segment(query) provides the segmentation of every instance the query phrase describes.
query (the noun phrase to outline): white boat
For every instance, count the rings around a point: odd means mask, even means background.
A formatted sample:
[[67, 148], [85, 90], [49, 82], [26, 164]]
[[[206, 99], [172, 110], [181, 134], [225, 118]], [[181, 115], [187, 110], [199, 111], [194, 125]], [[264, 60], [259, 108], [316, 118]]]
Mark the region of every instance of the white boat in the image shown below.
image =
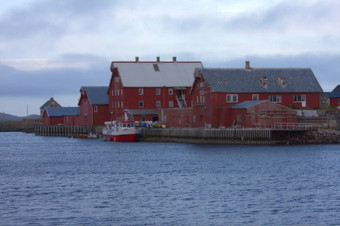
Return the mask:
[[107, 127], [103, 129], [103, 131], [102, 136], [109, 139], [110, 141], [114, 141], [131, 142], [137, 141], [138, 138], [140, 133], [140, 128], [135, 127], [135, 122], [131, 121], [124, 121], [120, 122], [114, 121], [108, 121], [110, 122], [105, 122], [105, 126]]

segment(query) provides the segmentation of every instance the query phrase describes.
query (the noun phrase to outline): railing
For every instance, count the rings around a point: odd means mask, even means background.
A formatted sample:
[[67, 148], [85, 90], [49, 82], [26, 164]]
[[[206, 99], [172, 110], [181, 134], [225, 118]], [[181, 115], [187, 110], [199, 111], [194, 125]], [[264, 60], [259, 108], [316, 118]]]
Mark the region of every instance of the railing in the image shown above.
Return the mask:
[[325, 127], [325, 125], [324, 124], [314, 123], [275, 123], [274, 125], [274, 129], [291, 130], [305, 130], [318, 128]]

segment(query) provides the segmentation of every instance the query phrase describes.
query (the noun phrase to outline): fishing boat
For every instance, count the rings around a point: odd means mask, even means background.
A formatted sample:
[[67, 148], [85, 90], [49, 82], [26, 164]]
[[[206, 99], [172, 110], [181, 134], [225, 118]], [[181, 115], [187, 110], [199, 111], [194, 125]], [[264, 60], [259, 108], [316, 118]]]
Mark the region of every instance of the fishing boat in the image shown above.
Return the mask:
[[140, 133], [140, 128], [136, 128], [135, 122], [131, 121], [124, 121], [120, 122], [116, 121], [109, 121], [104, 123], [106, 127], [103, 129], [102, 136], [105, 138], [111, 141], [124, 142], [132, 142], [137, 141], [138, 137]]

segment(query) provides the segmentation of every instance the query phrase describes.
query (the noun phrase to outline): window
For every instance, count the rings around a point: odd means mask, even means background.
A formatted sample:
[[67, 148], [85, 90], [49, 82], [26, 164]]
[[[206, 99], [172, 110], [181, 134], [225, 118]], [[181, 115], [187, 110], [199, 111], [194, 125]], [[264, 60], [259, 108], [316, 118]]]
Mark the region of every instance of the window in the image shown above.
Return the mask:
[[143, 95], [143, 88], [139, 88], [138, 95]]
[[119, 97], [119, 91], [121, 90], [117, 89], [117, 94]]
[[193, 121], [195, 124], [196, 120], [196, 115], [194, 115], [193, 117]]
[[144, 102], [143, 101], [139, 101], [139, 107], [142, 108], [144, 107]]
[[157, 72], [161, 71], [160, 70], [158, 64], [153, 64], [154, 70]]
[[119, 77], [115, 77], [114, 80], [115, 83], [119, 83], [120, 82], [120, 78]]
[[121, 108], [123, 108], [123, 100], [121, 103]]
[[97, 106], [98, 105], [94, 105], [94, 112], [97, 112], [98, 111]]
[[156, 101], [156, 107], [159, 108], [161, 107], [161, 101]]
[[161, 91], [158, 87], [156, 90], [156, 95], [160, 95], [161, 93]]
[[304, 95], [294, 95], [293, 100], [293, 102], [301, 102], [306, 101], [306, 96]]
[[200, 95], [199, 101], [200, 99], [200, 104], [205, 104], [205, 96], [204, 95]]
[[258, 101], [259, 99], [259, 94], [252, 94], [252, 100], [254, 101]]
[[204, 85], [203, 81], [200, 81], [199, 87], [202, 88], [204, 87]]
[[169, 101], [169, 107], [173, 107], [174, 105], [173, 101]]
[[117, 102], [117, 106], [118, 104], [117, 108], [120, 108], [120, 102]]
[[114, 90], [112, 88], [112, 96], [114, 96]]
[[123, 95], [123, 89], [121, 89], [121, 95]]
[[340, 105], [340, 98], [338, 98], [338, 102]]
[[282, 102], [282, 100], [281, 96], [269, 96], [269, 100], [273, 102], [280, 103]]
[[226, 98], [227, 96], [227, 102], [230, 103], [238, 102], [238, 95], [236, 94], [227, 94]]
[[239, 114], [237, 116], [237, 122], [241, 122], [242, 120], [242, 116], [243, 115]]
[[170, 89], [168, 89], [168, 94], [171, 95], [173, 95], [173, 89], [168, 88]]

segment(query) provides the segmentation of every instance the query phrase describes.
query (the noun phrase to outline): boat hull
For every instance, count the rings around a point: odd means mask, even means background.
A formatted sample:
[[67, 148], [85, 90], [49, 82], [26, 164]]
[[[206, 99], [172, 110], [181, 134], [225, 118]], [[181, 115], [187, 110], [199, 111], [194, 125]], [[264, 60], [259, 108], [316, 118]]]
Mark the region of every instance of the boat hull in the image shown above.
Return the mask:
[[127, 134], [117, 135], [113, 135], [103, 134], [102, 136], [107, 138], [111, 141], [118, 142], [133, 142], [137, 141], [139, 134]]

